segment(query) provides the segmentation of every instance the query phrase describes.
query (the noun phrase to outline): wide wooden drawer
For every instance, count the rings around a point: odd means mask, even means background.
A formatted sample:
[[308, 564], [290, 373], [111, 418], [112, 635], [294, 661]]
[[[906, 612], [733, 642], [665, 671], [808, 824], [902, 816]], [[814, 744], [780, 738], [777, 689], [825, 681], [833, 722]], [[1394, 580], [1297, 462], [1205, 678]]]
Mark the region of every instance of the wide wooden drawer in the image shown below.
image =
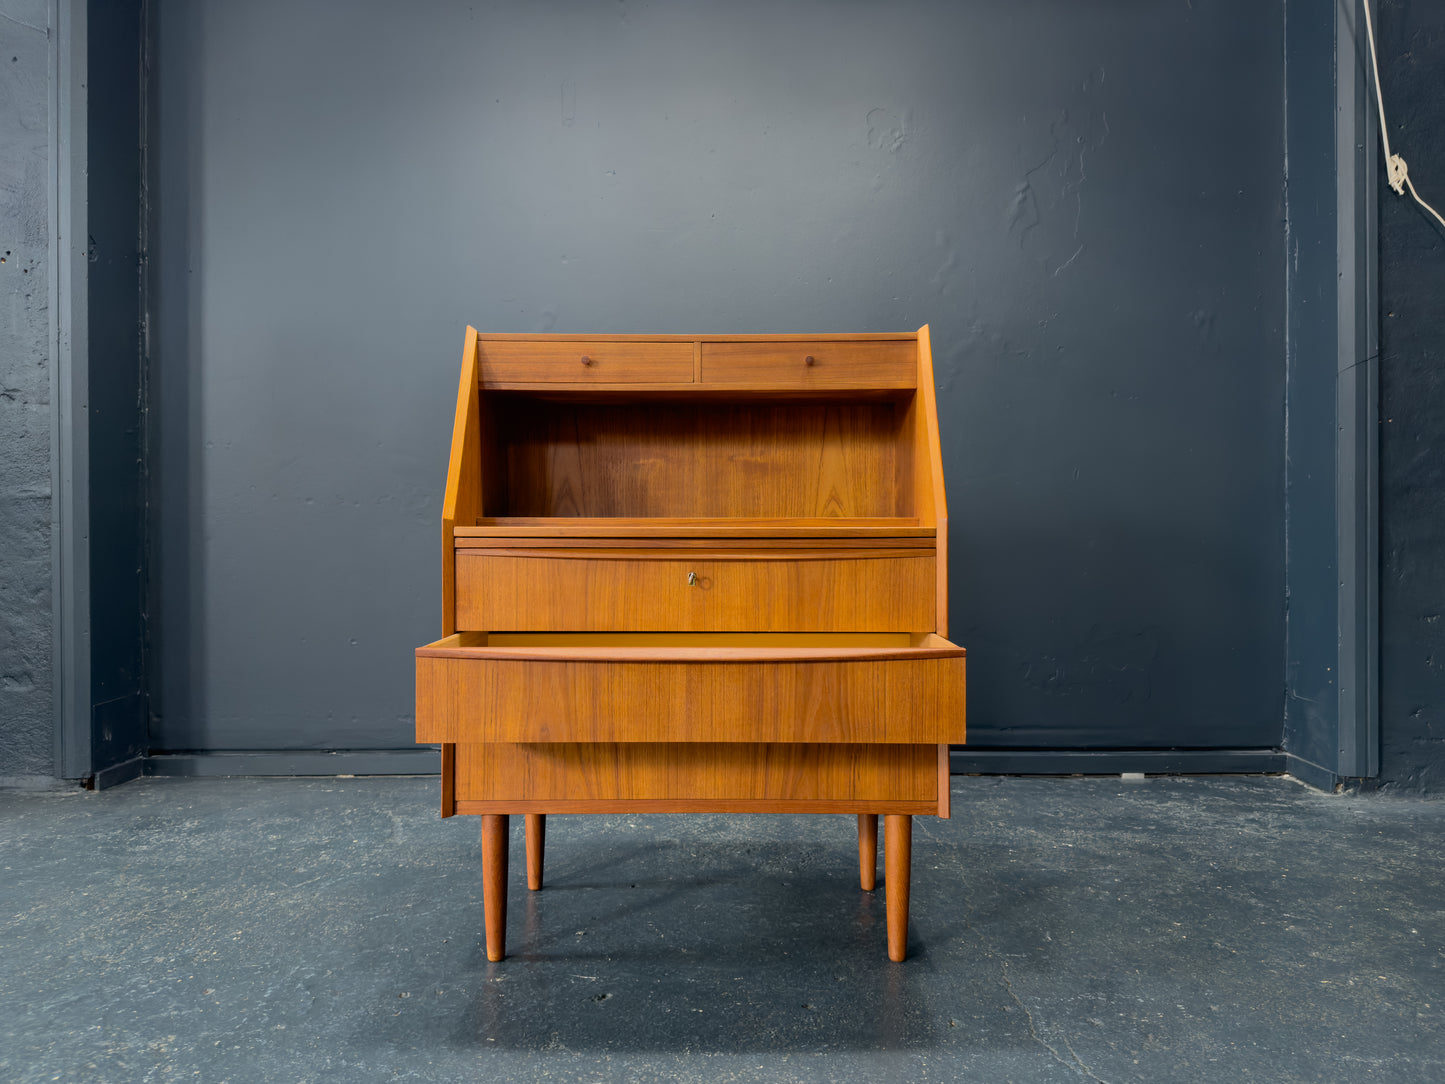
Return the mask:
[[478, 343], [480, 378], [484, 385], [518, 383], [672, 383], [693, 381], [693, 347], [691, 343], [555, 341], [543, 342], [484, 341]]
[[459, 633], [416, 650], [416, 739], [420, 742], [746, 742], [955, 743], [964, 741], [965, 651], [935, 634], [673, 634], [559, 633], [517, 634]]
[[875, 341], [853, 341], [703, 342], [701, 346], [701, 377], [704, 383], [744, 383], [775, 386], [849, 384], [883, 387], [916, 387], [917, 345], [914, 340], [879, 340]]
[[458, 550], [456, 554], [456, 629], [482, 631], [809, 631], [906, 632], [931, 630], [935, 627], [935, 560], [933, 550], [874, 550], [840, 555], [838, 551], [731, 551], [720, 553], [647, 550], [547, 550], [531, 551]]
[[482, 813], [503, 806], [507, 812], [548, 812], [643, 811], [663, 804], [670, 809], [799, 811], [946, 813], [938, 798], [947, 785], [946, 747], [927, 744], [693, 743], [549, 743], [461, 743], [454, 747], [454, 813]]

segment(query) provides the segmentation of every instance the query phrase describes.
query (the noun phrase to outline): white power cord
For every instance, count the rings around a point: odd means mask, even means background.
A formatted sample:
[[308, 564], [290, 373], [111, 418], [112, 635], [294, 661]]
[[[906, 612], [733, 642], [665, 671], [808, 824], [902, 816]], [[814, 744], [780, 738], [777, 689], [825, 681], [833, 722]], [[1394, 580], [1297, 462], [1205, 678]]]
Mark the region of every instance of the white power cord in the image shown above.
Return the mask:
[[1370, 49], [1377, 104], [1380, 116], [1380, 131], [1387, 168], [1387, 180], [1390, 187], [1399, 194], [1404, 195], [1407, 187], [1411, 196], [1445, 228], [1445, 218], [1420, 197], [1409, 177], [1406, 163], [1402, 157], [1391, 154], [1380, 86], [1376, 49], [1369, 0], [1362, 0]]

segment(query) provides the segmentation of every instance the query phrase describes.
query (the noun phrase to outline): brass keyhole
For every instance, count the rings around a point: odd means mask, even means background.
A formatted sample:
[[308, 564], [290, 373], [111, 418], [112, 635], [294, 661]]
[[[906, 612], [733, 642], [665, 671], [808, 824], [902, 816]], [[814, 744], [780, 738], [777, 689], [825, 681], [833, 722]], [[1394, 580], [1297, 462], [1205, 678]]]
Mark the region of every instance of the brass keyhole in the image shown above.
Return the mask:
[[687, 581], [689, 586], [696, 586], [698, 583], [698, 575], [694, 572], [689, 572]]

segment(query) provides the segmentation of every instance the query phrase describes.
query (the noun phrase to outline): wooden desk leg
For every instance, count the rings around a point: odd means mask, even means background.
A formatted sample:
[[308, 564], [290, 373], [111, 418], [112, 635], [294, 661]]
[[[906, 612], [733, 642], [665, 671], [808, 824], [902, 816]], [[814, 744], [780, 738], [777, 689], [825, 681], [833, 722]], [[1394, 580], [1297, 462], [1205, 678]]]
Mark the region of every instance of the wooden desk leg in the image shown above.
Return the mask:
[[483, 814], [481, 818], [484, 913], [487, 958], [491, 961], [499, 961], [505, 957], [509, 835], [509, 816], [504, 814]]
[[888, 953], [890, 960], [901, 963], [906, 957], [909, 910], [912, 816], [887, 814], [885, 818], [885, 880]]
[[878, 814], [857, 814], [860, 881], [862, 890], [872, 892], [876, 887]]
[[525, 828], [527, 880], [529, 890], [536, 891], [542, 889], [545, 844], [546, 814], [524, 814]]

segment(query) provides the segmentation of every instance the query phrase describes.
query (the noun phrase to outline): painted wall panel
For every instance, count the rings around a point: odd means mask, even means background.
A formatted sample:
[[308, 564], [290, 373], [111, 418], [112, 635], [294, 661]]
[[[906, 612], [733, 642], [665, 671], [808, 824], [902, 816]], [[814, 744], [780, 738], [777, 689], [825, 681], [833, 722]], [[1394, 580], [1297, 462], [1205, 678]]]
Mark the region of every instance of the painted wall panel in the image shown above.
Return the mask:
[[154, 747], [171, 750], [406, 746], [411, 737], [411, 647], [435, 636], [440, 606], [436, 546], [450, 411], [462, 331], [732, 332], [933, 329], [952, 528], [952, 634], [971, 649], [970, 741], [1009, 747], [1276, 747], [1282, 730], [1284, 393], [1283, 8], [1242, 1], [1190, 6], [1045, 0], [989, 5], [426, 3], [156, 0], [154, 484], [157, 690]]
[[[1445, 317], [1439, 301], [1445, 289], [1445, 232], [1412, 202], [1395, 195], [1381, 179], [1379, 188], [1381, 272], [1381, 784], [1392, 789], [1429, 793], [1445, 792], [1445, 537], [1445, 369], [1442, 365]], [[1380, 4], [1377, 24], [1382, 80], [1392, 151], [1403, 156], [1420, 194], [1439, 210], [1445, 203], [1445, 97], [1438, 74], [1445, 68], [1445, 20], [1437, 6], [1393, 1]]]

